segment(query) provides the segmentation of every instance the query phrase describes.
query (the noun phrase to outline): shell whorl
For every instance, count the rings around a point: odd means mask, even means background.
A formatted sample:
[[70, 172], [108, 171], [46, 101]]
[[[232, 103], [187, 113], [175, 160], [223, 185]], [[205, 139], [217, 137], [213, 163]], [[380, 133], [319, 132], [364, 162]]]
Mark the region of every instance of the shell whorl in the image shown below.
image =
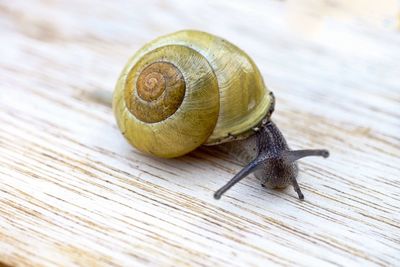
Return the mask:
[[187, 46], [179, 45], [165, 45], [149, 49], [144, 47], [128, 62], [119, 79], [114, 93], [113, 106], [119, 128], [129, 142], [143, 152], [157, 156], [169, 158], [183, 155], [193, 150], [203, 144], [213, 132], [218, 118], [219, 108], [219, 98], [218, 83], [214, 72], [207, 60], [201, 54]]
[[128, 79], [127, 85], [127, 89], [125, 92], [125, 101], [130, 112], [141, 121], [151, 123], [159, 122], [174, 114], [181, 104], [184, 98], [185, 94], [186, 83], [180, 70], [174, 65], [168, 62], [155, 62], [144, 68], [137, 78], [136, 83], [134, 79]]

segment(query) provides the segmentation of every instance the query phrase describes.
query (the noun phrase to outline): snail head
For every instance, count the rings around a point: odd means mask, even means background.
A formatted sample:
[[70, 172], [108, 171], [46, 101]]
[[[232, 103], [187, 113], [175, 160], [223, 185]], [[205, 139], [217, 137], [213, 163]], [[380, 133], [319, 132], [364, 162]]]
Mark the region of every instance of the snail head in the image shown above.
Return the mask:
[[326, 158], [330, 155], [327, 150], [290, 150], [285, 139], [275, 124], [271, 120], [261, 126], [259, 130], [256, 134], [257, 141], [258, 155], [238, 173], [225, 185], [214, 194], [214, 199], [220, 199], [222, 195], [238, 182], [250, 174], [254, 172], [256, 177], [260, 179], [262, 187], [266, 186], [270, 188], [283, 188], [291, 183], [300, 200], [305, 198], [297, 182], [298, 171], [297, 160], [305, 157], [314, 156], [320, 156]]

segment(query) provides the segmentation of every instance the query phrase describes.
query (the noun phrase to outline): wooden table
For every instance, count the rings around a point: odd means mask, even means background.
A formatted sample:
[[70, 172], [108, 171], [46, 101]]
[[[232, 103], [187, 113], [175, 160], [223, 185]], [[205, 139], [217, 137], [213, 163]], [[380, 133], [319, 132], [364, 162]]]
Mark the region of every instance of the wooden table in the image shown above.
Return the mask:
[[[323, 1], [213, 1], [152, 1], [39, 0], [23, 1], [0, 0], [0, 265], [11, 266], [271, 266], [400, 266], [400, 33], [396, 27], [399, 9], [396, 1]], [[181, 158], [166, 160], [145, 156], [128, 145], [116, 127], [111, 108], [92, 96], [94, 91], [111, 92], [125, 61], [142, 45], [154, 37], [185, 28], [201, 29], [225, 37], [248, 52], [257, 63], [267, 83], [277, 96], [277, 106], [273, 117], [293, 148], [328, 148], [332, 154], [329, 159], [312, 158], [301, 161], [301, 186], [306, 198], [302, 203], [291, 188], [281, 191], [262, 189], [255, 177], [249, 177], [236, 186], [218, 202], [211, 195], [240, 169], [239, 165], [211, 149], [200, 149]]]

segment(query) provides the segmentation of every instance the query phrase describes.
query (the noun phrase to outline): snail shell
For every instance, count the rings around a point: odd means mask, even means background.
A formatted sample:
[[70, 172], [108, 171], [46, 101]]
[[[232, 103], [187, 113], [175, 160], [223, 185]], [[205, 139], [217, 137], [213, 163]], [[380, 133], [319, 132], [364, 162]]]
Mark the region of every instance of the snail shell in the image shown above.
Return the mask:
[[273, 98], [266, 87], [258, 69], [250, 57], [238, 47], [219, 37], [200, 31], [185, 30], [158, 38], [142, 47], [128, 62], [118, 80], [113, 98], [113, 108], [119, 128], [128, 141], [135, 147], [144, 152], [155, 156], [169, 158], [183, 155], [202, 145], [214, 145], [232, 140], [245, 138], [253, 133], [252, 129], [258, 126], [264, 118], [270, 116], [270, 110], [273, 105]]

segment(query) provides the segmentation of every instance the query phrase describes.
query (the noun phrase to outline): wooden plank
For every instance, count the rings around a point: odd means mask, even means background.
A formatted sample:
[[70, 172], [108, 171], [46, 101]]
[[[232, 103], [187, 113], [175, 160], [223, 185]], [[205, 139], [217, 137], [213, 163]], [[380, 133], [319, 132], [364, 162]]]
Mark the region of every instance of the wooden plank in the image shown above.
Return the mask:
[[[87, 0], [57, 1], [2, 1], [0, 7], [0, 183], [0, 266], [135, 266], [139, 265], [176, 266], [260, 266], [273, 265], [292, 266], [394, 266], [400, 263], [400, 193], [399, 189], [400, 141], [400, 36], [395, 27], [398, 7], [395, 1], [355, 1], [359, 6], [348, 6], [345, 1], [321, 1], [316, 8], [314, 1], [243, 1], [115, 1], [103, 2]], [[309, 148], [328, 148], [332, 154], [328, 160], [308, 159], [301, 162], [301, 186], [306, 198], [302, 203], [291, 188], [280, 191], [262, 189], [254, 177], [246, 178], [218, 202], [211, 195], [241, 168], [234, 161], [209, 148], [202, 148], [181, 158], [169, 160], [150, 158], [129, 147], [118, 131], [110, 107], [91, 96], [94, 91], [111, 92], [120, 71], [130, 55], [149, 39], [184, 28], [202, 29], [227, 38], [248, 52], [258, 64], [268, 85], [278, 98], [273, 117], [294, 149]], [[367, 15], [376, 10], [373, 21]]]

